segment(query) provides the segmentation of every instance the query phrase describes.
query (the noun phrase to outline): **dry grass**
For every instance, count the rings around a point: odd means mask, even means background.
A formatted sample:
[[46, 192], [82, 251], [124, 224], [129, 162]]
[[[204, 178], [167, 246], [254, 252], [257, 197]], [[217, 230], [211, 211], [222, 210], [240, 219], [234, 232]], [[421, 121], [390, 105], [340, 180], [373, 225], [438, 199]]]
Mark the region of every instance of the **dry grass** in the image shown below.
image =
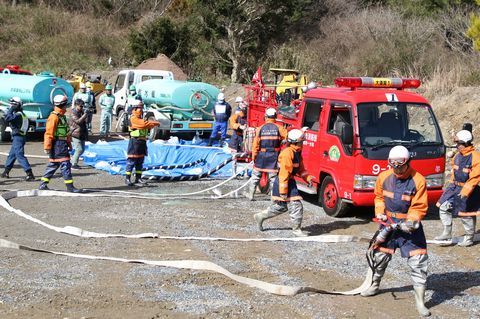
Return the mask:
[[2, 45], [2, 52], [0, 56], [0, 65], [11, 64], [18, 64], [25, 68], [35, 72], [46, 70], [52, 71], [58, 74], [69, 74], [73, 69], [90, 70], [101, 68], [108, 68], [107, 61], [111, 55], [114, 62], [123, 65], [126, 61], [127, 53], [126, 30], [105, 19], [94, 18], [85, 14], [75, 14], [46, 7], [29, 8], [21, 6], [14, 8], [0, 4], [0, 41]]

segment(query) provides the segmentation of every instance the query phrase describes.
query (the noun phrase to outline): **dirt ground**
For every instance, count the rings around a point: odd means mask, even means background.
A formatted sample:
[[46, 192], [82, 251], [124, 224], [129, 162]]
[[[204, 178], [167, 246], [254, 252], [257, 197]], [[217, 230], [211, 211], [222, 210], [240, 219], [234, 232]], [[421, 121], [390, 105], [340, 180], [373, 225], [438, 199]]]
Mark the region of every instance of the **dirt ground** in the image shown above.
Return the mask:
[[[216, 273], [82, 259], [16, 250], [0, 249], [0, 318], [316, 318], [417, 318], [407, 262], [397, 254], [391, 262], [381, 286], [381, 294], [372, 297], [302, 294], [291, 297], [281, 297], [242, 285]], [[329, 290], [349, 290], [361, 285], [366, 271], [365, 251], [368, 245], [363, 242], [341, 243], [261, 242], [218, 242], [152, 239], [84, 239], [54, 232], [0, 208], [0, 238], [35, 247], [64, 252], [137, 259], [168, 260], [198, 259], [212, 261], [237, 274], [273, 283], [289, 285], [307, 285]], [[157, 232], [161, 235], [257, 238], [266, 237], [290, 237], [288, 216], [284, 215], [265, 222], [266, 231], [262, 233], [256, 229], [252, 215], [268, 206], [269, 198], [260, 195], [256, 201], [250, 202], [243, 198], [219, 200], [208, 199], [202, 200], [105, 198], [19, 198], [11, 201], [12, 205], [45, 222], [60, 227], [69, 225], [96, 232], [132, 234], [146, 232]], [[427, 304], [435, 318], [480, 318], [480, 252], [478, 244], [470, 248], [429, 246], [429, 268]], [[337, 219], [329, 217], [315, 204], [315, 198], [307, 197], [304, 203], [305, 211], [304, 226], [312, 235], [329, 234], [348, 234], [370, 238], [377, 226], [370, 221], [371, 211], [362, 209], [345, 218]], [[126, 190], [121, 176], [113, 176], [89, 167], [73, 172], [76, 187]], [[179, 194], [216, 185], [218, 180], [203, 180], [195, 182], [157, 183], [133, 189], [136, 191]], [[16, 189], [34, 189], [40, 182], [24, 182], [22, 168], [16, 167], [11, 173], [11, 178], [0, 180], [1, 191]], [[427, 238], [432, 238], [442, 230], [436, 210], [432, 209], [424, 223]], [[26, 154], [42, 155], [41, 140], [32, 140], [26, 144]], [[40, 178], [46, 165], [46, 160], [30, 158], [35, 175]], [[64, 190], [62, 177], [57, 175], [50, 184], [53, 189]], [[221, 189], [225, 192], [242, 184], [243, 180], [236, 180]], [[464, 233], [460, 222], [455, 220], [455, 236]], [[6, 143], [0, 145], [0, 152], [7, 152], [10, 146]], [[99, 128], [97, 118], [94, 127]]]

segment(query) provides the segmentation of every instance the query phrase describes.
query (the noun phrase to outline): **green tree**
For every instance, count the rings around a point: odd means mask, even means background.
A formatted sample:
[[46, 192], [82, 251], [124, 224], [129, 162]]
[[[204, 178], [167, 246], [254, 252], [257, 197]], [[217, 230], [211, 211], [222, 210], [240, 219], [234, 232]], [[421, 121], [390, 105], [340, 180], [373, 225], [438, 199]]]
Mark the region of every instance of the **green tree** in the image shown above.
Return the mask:
[[[470, 39], [472, 39], [475, 50], [480, 51], [480, 16], [477, 14], [472, 13], [470, 22], [470, 26], [467, 31], [466, 34]], [[476, 0], [477, 5], [480, 5], [480, 0]]]
[[271, 0], [195, 0], [194, 5], [194, 12], [197, 19], [196, 23], [203, 32], [203, 37], [211, 44], [215, 57], [219, 64], [230, 71], [231, 82], [237, 82], [242, 78], [246, 78], [245, 70], [252, 68], [251, 63], [261, 63], [272, 43], [280, 39], [284, 41], [294, 34], [288, 34], [288, 30], [301, 20], [307, 7], [317, 10], [322, 7], [319, 0], [287, 0], [283, 1]]
[[149, 24], [145, 25], [138, 30], [131, 30], [129, 37], [129, 45], [134, 57], [135, 62], [139, 63], [146, 59], [156, 57], [160, 52], [171, 58], [177, 56], [181, 61], [181, 58], [185, 58], [185, 53], [188, 49], [188, 30], [181, 26], [177, 26], [168, 17], [159, 17]]

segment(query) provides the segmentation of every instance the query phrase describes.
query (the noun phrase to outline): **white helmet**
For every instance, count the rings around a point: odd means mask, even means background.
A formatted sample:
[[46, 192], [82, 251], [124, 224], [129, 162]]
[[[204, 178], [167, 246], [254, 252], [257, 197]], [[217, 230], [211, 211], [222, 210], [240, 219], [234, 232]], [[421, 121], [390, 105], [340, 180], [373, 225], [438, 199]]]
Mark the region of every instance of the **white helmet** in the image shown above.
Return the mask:
[[393, 167], [396, 168], [400, 167], [404, 165], [408, 162], [410, 158], [410, 154], [407, 148], [403, 146], [399, 145], [392, 148], [389, 153], [388, 160], [389, 164]]
[[290, 143], [297, 143], [302, 142], [304, 137], [304, 133], [302, 130], [298, 129], [294, 129], [290, 131], [289, 130], [287, 137], [287, 141]]
[[223, 102], [225, 100], [225, 96], [224, 93], [219, 93], [217, 97], [217, 99], [219, 102]]
[[18, 97], [15, 96], [15, 97], [10, 98], [9, 100], [9, 104], [12, 106], [21, 107], [23, 105], [22, 100]]
[[276, 109], [272, 108], [268, 108], [265, 113], [265, 116], [269, 118], [273, 118], [276, 117], [277, 113]]
[[235, 100], [235, 103], [242, 103], [243, 102], [243, 98], [239, 96], [237, 96]]
[[309, 83], [308, 82], [307, 89], [308, 90], [309, 90], [317, 88], [317, 83], [313, 81]]
[[68, 101], [67, 97], [64, 95], [55, 95], [53, 99], [53, 103], [55, 106], [59, 106], [61, 107], [66, 105]]
[[86, 89], [86, 87], [85, 83], [81, 82], [79, 86], [80, 89]]
[[470, 131], [466, 130], [462, 130], [457, 133], [456, 132], [455, 141], [462, 144], [470, 144], [473, 139], [472, 133]]

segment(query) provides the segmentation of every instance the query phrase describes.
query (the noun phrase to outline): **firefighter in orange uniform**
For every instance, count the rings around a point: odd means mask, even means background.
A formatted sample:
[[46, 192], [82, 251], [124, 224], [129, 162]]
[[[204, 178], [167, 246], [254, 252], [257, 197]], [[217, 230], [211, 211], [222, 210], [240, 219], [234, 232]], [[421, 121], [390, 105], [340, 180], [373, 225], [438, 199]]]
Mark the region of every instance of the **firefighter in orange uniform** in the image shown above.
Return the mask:
[[265, 124], [258, 128], [253, 142], [252, 151], [252, 159], [254, 163], [250, 184], [245, 196], [252, 201], [254, 198], [255, 191], [260, 181], [263, 172], [267, 172], [269, 174], [270, 182], [270, 189], [272, 189], [274, 181], [278, 172], [278, 167], [277, 163], [282, 141], [287, 138], [287, 130], [281, 125], [275, 123], [277, 112], [274, 108], [267, 108], [265, 115]]
[[[130, 136], [127, 153], [127, 159], [125, 177], [125, 183], [128, 187], [138, 183], [145, 183], [141, 178], [144, 159], [147, 154], [147, 141], [149, 133], [149, 129], [159, 125], [159, 122], [155, 121], [148, 121], [143, 118], [143, 102], [139, 100], [135, 100], [133, 105], [129, 128]], [[135, 168], [135, 181], [133, 184], [130, 179], [133, 171]]]
[[72, 192], [77, 193], [82, 191], [73, 186], [73, 180], [71, 171], [70, 152], [72, 148], [71, 141], [71, 135], [69, 131], [69, 125], [65, 114], [68, 100], [66, 96], [62, 95], [56, 95], [53, 100], [54, 102], [54, 110], [48, 117], [46, 125], [46, 130], [44, 136], [44, 151], [49, 157], [49, 163], [41, 180], [41, 183], [39, 187], [40, 190], [48, 190], [48, 184], [58, 168], [60, 167], [68, 192]]
[[390, 260], [396, 249], [400, 249], [402, 258], [407, 258], [407, 262], [411, 270], [417, 310], [423, 316], [429, 316], [430, 312], [424, 305], [428, 263], [427, 244], [421, 221], [427, 213], [428, 205], [426, 181], [423, 176], [410, 167], [410, 152], [403, 146], [395, 146], [390, 150], [388, 160], [392, 169], [381, 173], [378, 177], [375, 188], [375, 216], [384, 223], [380, 228], [373, 240], [370, 249], [371, 262], [375, 266], [373, 276], [372, 285], [360, 294], [365, 297], [376, 295], [379, 290], [379, 285]]
[[229, 119], [229, 123], [230, 127], [233, 131], [232, 136], [230, 140], [228, 145], [230, 149], [234, 152], [243, 152], [242, 148], [244, 132], [247, 127], [247, 104], [243, 102], [239, 104], [239, 111], [232, 115]]
[[279, 172], [274, 182], [272, 192], [272, 205], [267, 209], [254, 215], [257, 224], [260, 231], [263, 231], [263, 221], [286, 212], [289, 210], [287, 204], [290, 203], [290, 218], [293, 223], [292, 231], [294, 235], [302, 237], [309, 235], [300, 229], [303, 217], [303, 208], [302, 201], [294, 176], [298, 175], [311, 185], [314, 177], [308, 174], [304, 168], [301, 153], [304, 137], [304, 132], [298, 129], [294, 129], [288, 132], [287, 141], [288, 145], [280, 154], [278, 160]]
[[476, 222], [476, 216], [480, 214], [480, 153], [476, 151], [472, 144], [473, 136], [471, 132], [467, 130], [460, 130], [455, 137], [455, 142], [457, 146], [458, 152], [452, 160], [452, 171], [450, 183], [445, 189], [437, 204], [441, 221], [444, 227], [443, 233], [434, 240], [450, 240], [452, 237], [452, 214], [460, 217], [465, 230], [465, 235], [463, 241], [457, 244], [460, 246], [468, 247], [473, 245]]

